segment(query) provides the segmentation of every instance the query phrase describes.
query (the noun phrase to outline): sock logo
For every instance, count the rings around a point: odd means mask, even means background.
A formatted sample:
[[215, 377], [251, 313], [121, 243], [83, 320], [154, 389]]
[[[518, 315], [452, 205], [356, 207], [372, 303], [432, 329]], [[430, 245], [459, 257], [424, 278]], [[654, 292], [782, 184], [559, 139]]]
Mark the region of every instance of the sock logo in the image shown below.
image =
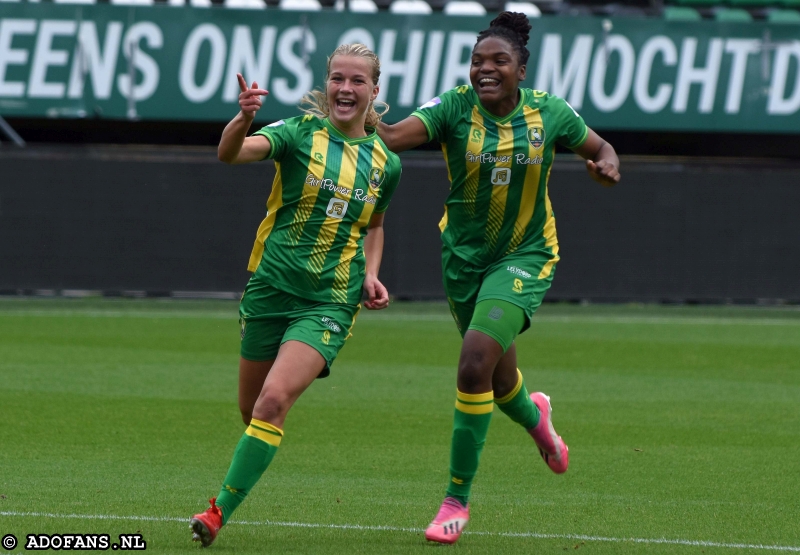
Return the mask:
[[239, 493], [238, 492], [239, 490], [230, 486], [231, 485], [225, 485], [225, 489], [229, 492], [233, 494]]

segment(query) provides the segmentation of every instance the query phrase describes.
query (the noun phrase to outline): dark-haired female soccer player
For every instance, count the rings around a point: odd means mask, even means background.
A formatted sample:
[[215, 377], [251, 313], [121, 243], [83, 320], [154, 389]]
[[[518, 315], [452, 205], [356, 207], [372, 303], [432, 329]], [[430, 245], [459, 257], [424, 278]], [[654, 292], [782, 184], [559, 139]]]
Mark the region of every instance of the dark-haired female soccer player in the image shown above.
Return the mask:
[[254, 272], [247, 285], [240, 306], [242, 337], [239, 371], [239, 407], [247, 428], [240, 440], [219, 493], [206, 511], [193, 516], [190, 522], [194, 540], [207, 547], [266, 470], [282, 441], [284, 420], [293, 404], [316, 378], [325, 376], [355, 323], [363, 288], [369, 299], [363, 303], [369, 309], [382, 309], [388, 305], [388, 293], [377, 277], [382, 255], [384, 213], [401, 176], [399, 158], [388, 150], [374, 131], [381, 117], [373, 107], [379, 89], [380, 63], [377, 56], [362, 44], [340, 45], [328, 59], [325, 91], [314, 91], [305, 97], [306, 115], [279, 121], [246, 138], [246, 134], [267, 91], [247, 84], [239, 74], [241, 112], [225, 127], [218, 149], [219, 159], [232, 165], [274, 159], [277, 171], [267, 206], [267, 215], [258, 230], [248, 270]]
[[608, 187], [620, 181], [618, 158], [612, 146], [601, 139], [563, 99], [538, 91], [519, 87], [525, 76], [529, 53], [526, 47], [531, 27], [524, 14], [503, 12], [479, 35], [471, 56], [470, 86], [462, 85], [435, 98], [395, 125], [379, 125], [379, 134], [390, 149], [399, 152], [436, 138], [442, 145], [452, 184], [440, 226], [442, 232], [444, 285], [454, 320], [463, 337], [457, 377], [457, 392], [450, 462], [450, 481], [442, 507], [425, 532], [428, 540], [449, 544], [457, 541], [469, 518], [468, 500], [494, 405], [529, 431], [547, 465], [558, 474], [568, 470], [568, 448], [552, 427], [549, 397], [540, 392], [529, 395], [517, 366], [514, 339], [528, 327], [553, 279], [554, 266], [559, 259], [554, 215], [546, 189], [557, 143], [584, 157], [590, 177]]

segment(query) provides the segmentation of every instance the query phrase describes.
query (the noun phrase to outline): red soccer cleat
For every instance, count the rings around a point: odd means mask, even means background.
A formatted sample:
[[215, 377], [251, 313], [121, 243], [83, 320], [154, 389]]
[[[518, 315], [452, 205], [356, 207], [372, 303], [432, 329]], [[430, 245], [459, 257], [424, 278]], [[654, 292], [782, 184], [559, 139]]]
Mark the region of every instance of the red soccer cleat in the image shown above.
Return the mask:
[[209, 500], [211, 506], [202, 513], [194, 515], [190, 521], [190, 528], [192, 531], [192, 537], [193, 541], [200, 541], [203, 547], [208, 547], [213, 543], [222, 525], [222, 511], [215, 505], [216, 497]]
[[540, 420], [536, 427], [527, 430], [535, 442], [543, 459], [552, 471], [558, 474], [566, 472], [568, 465], [568, 448], [560, 436], [558, 436], [553, 427], [551, 418], [552, 410], [549, 396], [537, 391], [529, 396], [540, 411]]

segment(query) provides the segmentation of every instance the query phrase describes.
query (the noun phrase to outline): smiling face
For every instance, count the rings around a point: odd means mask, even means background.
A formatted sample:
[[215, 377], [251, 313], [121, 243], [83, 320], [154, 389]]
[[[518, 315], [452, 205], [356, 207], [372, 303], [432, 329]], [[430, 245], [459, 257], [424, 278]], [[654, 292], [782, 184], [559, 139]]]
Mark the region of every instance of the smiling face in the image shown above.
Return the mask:
[[507, 115], [516, 107], [518, 100], [518, 91], [519, 83], [525, 79], [526, 71], [526, 66], [520, 65], [518, 54], [508, 41], [497, 37], [488, 37], [477, 44], [473, 50], [470, 71], [470, 81], [482, 104], [487, 110], [500, 117]]
[[336, 55], [331, 60], [326, 94], [330, 111], [330, 120], [338, 128], [349, 136], [353, 137], [366, 136], [364, 125], [367, 111], [371, 101], [375, 99], [378, 93], [378, 86], [372, 81], [373, 69], [372, 64], [367, 58], [354, 56]]

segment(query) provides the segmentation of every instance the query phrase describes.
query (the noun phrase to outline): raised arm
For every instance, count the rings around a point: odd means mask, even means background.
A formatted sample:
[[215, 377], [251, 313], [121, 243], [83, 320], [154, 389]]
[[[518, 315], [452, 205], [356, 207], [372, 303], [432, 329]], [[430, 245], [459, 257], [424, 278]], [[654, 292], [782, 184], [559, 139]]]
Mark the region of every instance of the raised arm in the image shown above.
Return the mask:
[[604, 140], [595, 132], [589, 128], [587, 140], [579, 147], [573, 151], [586, 160], [586, 164], [587, 170], [591, 178], [606, 187], [611, 187], [620, 181], [621, 177], [619, 170], [619, 159], [612, 145]]
[[429, 141], [427, 130], [425, 126], [420, 119], [414, 116], [410, 116], [395, 124], [389, 125], [382, 122], [378, 125], [377, 133], [389, 149], [396, 153], [398, 153], [423, 144]]
[[242, 75], [237, 73], [240, 88], [239, 103], [241, 110], [225, 128], [222, 134], [218, 148], [218, 159], [229, 164], [243, 164], [262, 160], [270, 153], [271, 145], [268, 139], [261, 135], [246, 137], [247, 133], [257, 112], [262, 105], [261, 96], [267, 95], [268, 91], [259, 88], [255, 81], [249, 89]]
[[378, 274], [381, 264], [384, 241], [384, 232], [383, 228], [384, 212], [373, 214], [368, 225], [367, 234], [364, 240], [364, 250], [366, 261], [366, 274], [363, 287], [368, 299], [364, 301], [364, 306], [370, 310], [379, 310], [387, 307], [389, 303], [388, 291], [378, 278]]

